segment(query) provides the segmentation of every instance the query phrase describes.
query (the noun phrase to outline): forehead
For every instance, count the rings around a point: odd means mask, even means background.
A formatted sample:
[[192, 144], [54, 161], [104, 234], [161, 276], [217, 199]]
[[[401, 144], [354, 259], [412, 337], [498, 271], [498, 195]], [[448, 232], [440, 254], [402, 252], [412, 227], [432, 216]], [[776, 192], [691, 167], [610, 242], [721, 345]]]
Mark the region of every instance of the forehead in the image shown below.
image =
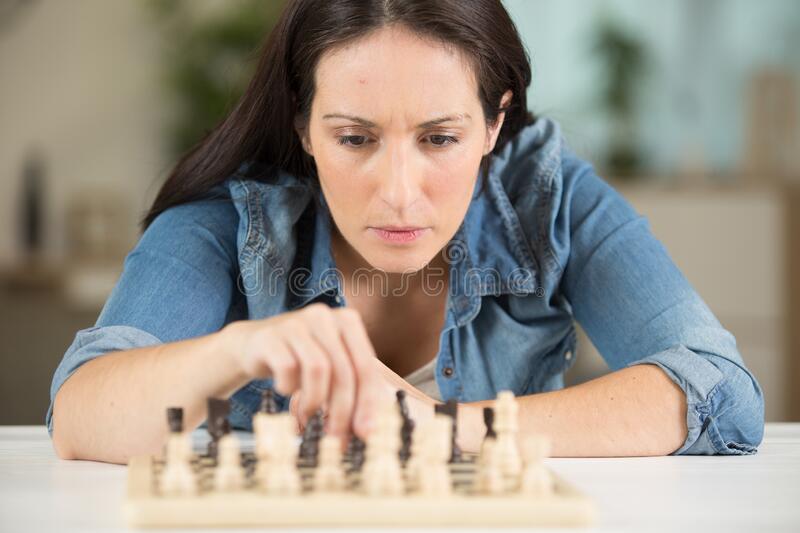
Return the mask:
[[325, 53], [320, 59], [315, 76], [316, 90], [314, 107], [321, 112], [349, 112], [367, 114], [380, 120], [400, 114], [412, 120], [443, 111], [474, 111], [479, 105], [477, 84], [469, 61], [457, 50], [418, 36], [400, 27], [384, 27], [363, 38]]

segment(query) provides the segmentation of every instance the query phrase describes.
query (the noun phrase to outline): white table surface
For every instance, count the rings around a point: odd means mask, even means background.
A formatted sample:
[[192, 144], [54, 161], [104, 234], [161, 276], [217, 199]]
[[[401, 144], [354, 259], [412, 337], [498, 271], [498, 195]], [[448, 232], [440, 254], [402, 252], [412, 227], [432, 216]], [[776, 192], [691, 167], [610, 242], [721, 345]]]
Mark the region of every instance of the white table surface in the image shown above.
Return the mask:
[[[596, 501], [598, 513], [597, 531], [635, 531], [658, 529], [668, 531], [800, 531], [800, 424], [767, 424], [765, 440], [755, 456], [712, 456], [598, 459], [549, 459], [547, 465]], [[56, 458], [44, 427], [0, 426], [0, 532], [69, 531], [126, 531], [122, 510], [126, 478], [126, 467], [83, 461], [63, 461]]]

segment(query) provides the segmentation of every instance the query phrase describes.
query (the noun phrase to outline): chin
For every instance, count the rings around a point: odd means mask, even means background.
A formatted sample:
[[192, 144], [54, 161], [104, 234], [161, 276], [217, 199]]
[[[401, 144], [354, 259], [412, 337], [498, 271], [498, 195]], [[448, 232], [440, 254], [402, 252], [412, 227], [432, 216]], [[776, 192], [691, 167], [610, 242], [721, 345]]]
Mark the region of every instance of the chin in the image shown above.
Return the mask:
[[385, 249], [377, 249], [372, 248], [362, 255], [372, 267], [388, 273], [409, 273], [416, 272], [422, 269], [432, 260], [436, 253], [436, 250], [384, 248]]

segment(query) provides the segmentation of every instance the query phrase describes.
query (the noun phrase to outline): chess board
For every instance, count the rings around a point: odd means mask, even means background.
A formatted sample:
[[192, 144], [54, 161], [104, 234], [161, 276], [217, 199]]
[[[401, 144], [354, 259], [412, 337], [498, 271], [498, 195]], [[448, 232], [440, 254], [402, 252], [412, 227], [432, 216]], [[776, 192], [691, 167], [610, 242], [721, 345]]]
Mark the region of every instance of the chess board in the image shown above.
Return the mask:
[[159, 493], [159, 477], [164, 464], [162, 457], [142, 456], [133, 458], [128, 467], [128, 490], [125, 510], [128, 524], [139, 527], [321, 526], [564, 526], [581, 526], [593, 523], [595, 511], [593, 502], [554, 474], [554, 494], [544, 497], [535, 497], [519, 494], [487, 495], [478, 493], [473, 486], [477, 471], [476, 456], [466, 454], [460, 462], [449, 464], [454, 491], [450, 496], [439, 498], [424, 497], [411, 493], [398, 497], [383, 497], [367, 495], [360, 491], [360, 474], [352, 470], [347, 477], [347, 490], [336, 493], [317, 493], [312, 490], [313, 467], [299, 463], [303, 492], [295, 496], [268, 496], [256, 488], [253, 476], [255, 457], [251, 452], [242, 452], [242, 459], [247, 475], [245, 487], [237, 492], [216, 492], [211, 485], [215, 460], [207, 456], [198, 456], [191, 462], [199, 481], [199, 493], [194, 496], [165, 497]]

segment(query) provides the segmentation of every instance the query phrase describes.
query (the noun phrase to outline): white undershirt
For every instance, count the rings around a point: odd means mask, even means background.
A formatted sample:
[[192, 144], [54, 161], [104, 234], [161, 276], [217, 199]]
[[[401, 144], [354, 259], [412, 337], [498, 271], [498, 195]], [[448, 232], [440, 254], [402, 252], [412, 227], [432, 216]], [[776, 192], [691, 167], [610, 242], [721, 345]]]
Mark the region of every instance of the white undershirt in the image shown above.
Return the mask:
[[436, 358], [433, 359], [421, 367], [406, 375], [404, 379], [412, 385], [427, 395], [436, 400], [441, 401], [439, 390], [435, 380], [435, 376]]

